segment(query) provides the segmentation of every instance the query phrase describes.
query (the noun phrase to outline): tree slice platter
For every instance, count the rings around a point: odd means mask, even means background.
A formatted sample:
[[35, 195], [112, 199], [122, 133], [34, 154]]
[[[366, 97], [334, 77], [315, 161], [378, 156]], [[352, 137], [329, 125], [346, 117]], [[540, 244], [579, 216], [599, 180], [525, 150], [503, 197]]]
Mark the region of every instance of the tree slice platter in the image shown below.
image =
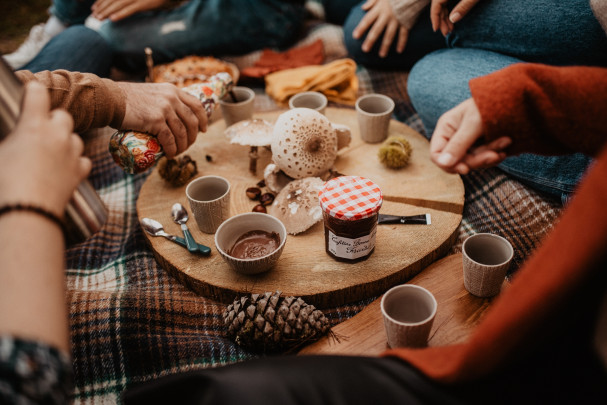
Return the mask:
[[[380, 295], [392, 286], [407, 281], [433, 262], [445, 255], [457, 237], [464, 204], [464, 187], [460, 176], [446, 173], [430, 162], [429, 155], [429, 143], [423, 136], [404, 124], [392, 119], [388, 136], [403, 135], [411, 144], [413, 152], [408, 166], [399, 170], [391, 170], [384, 167], [376, 157], [380, 144], [367, 144], [360, 139], [355, 110], [343, 108], [327, 108], [326, 115], [330, 122], [349, 126], [352, 133], [352, 143], [339, 152], [334, 168], [341, 174], [369, 177], [381, 188], [384, 200], [380, 213], [398, 215], [431, 214], [432, 225], [378, 225], [375, 251], [367, 260], [356, 263], [345, 263], [336, 261], [326, 254], [324, 244], [324, 227], [321, 221], [301, 234], [288, 236], [284, 250], [276, 266], [268, 272], [256, 275], [244, 275], [234, 272], [223, 260], [215, 249], [214, 236], [200, 232], [192, 215], [187, 224], [197, 242], [211, 247], [212, 253], [207, 257], [190, 254], [186, 249], [163, 238], [145, 235], [160, 265], [181, 282], [197, 293], [220, 302], [228, 303], [241, 294], [280, 290], [286, 295], [298, 296], [321, 309]], [[263, 177], [263, 170], [272, 157], [270, 151], [260, 147], [256, 176], [249, 171], [249, 147], [229, 143], [224, 134], [225, 124], [222, 119], [210, 124], [206, 133], [200, 135], [186, 153], [197, 162], [199, 175], [218, 175], [227, 178], [231, 184], [231, 215], [250, 212], [256, 203], [247, 198], [244, 190], [257, 184]], [[173, 187], [159, 176], [157, 169], [153, 169], [140, 190], [137, 205], [138, 218], [150, 217], [161, 222], [168, 233], [181, 236], [181, 228], [172, 221], [170, 213], [173, 204], [179, 202], [189, 209], [184, 187]], [[257, 113], [253, 116], [274, 123], [284, 110]]]
[[[424, 287], [434, 295], [438, 304], [436, 316], [428, 340], [428, 346], [443, 346], [464, 343], [482, 320], [497, 296], [489, 298], [480, 298], [466, 292], [463, 282], [462, 254], [458, 253], [444, 258], [432, 264], [422, 272], [411, 279], [408, 283]], [[300, 350], [299, 354], [352, 355], [369, 356], [378, 356], [389, 348], [387, 341], [380, 304], [382, 300], [380, 296], [355, 316], [333, 327], [332, 330], [339, 339], [326, 336]], [[509, 287], [509, 282], [505, 281], [502, 287], [502, 291]]]

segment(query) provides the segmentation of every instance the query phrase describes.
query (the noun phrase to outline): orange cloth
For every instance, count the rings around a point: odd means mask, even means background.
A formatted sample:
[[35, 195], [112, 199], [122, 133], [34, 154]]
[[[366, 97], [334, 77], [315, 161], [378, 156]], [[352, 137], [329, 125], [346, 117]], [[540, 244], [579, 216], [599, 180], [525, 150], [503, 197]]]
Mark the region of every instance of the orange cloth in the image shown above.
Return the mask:
[[[487, 76], [470, 81], [471, 93], [480, 110], [487, 140], [509, 135], [513, 138], [512, 151], [545, 151], [562, 153], [577, 151], [598, 156], [557, 225], [540, 247], [515, 275], [512, 285], [499, 296], [488, 314], [465, 344], [416, 350], [402, 349], [388, 351], [383, 355], [396, 356], [408, 362], [428, 376], [444, 383], [457, 384], [492, 380], [527, 369], [556, 368], [557, 372], [570, 376], [582, 372], [591, 364], [592, 345], [599, 304], [606, 291], [607, 275], [607, 150], [604, 146], [607, 139], [607, 69], [586, 67], [553, 67], [531, 64], [522, 64], [512, 66]], [[536, 364], [533, 359], [538, 352], [547, 353], [554, 364]]]
[[324, 59], [323, 41], [319, 39], [308, 45], [303, 46], [290, 49], [284, 52], [278, 52], [268, 49], [264, 50], [259, 60], [251, 67], [245, 68], [241, 70], [241, 77], [262, 78], [268, 74], [276, 71], [310, 65], [319, 65], [323, 63]]
[[268, 75], [265, 79], [266, 85], [266, 93], [274, 99], [277, 103], [285, 105], [291, 96], [301, 92], [310, 91], [318, 91], [326, 95], [329, 101], [350, 105], [355, 105], [358, 89], [358, 79], [356, 75], [356, 64], [353, 60], [345, 58], [337, 60], [327, 64], [318, 66], [307, 66], [279, 71]]

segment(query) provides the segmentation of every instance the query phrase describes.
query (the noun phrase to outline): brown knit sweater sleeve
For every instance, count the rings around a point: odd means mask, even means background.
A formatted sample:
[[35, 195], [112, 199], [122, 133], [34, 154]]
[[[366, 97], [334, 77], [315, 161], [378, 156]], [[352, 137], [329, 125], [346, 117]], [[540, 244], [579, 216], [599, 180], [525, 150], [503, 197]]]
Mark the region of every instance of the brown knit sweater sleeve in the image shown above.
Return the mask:
[[91, 74], [71, 72], [63, 70], [52, 71], [45, 71], [34, 74], [28, 71], [16, 71], [17, 76], [24, 82], [36, 80], [42, 83], [49, 89], [52, 108], [62, 108], [67, 110], [74, 118], [75, 132], [82, 132], [92, 128], [108, 126], [119, 128], [123, 121], [126, 109], [126, 97], [122, 89], [109, 79], [103, 79]]
[[473, 79], [469, 83], [472, 95], [482, 116], [484, 133], [488, 139], [495, 139], [501, 136], [510, 136], [514, 141], [508, 153], [516, 154], [524, 152], [547, 154], [565, 154], [573, 152], [580, 152], [593, 156], [597, 153], [607, 138], [607, 69], [592, 67], [558, 67], [536, 64], [516, 64], [489, 75]]

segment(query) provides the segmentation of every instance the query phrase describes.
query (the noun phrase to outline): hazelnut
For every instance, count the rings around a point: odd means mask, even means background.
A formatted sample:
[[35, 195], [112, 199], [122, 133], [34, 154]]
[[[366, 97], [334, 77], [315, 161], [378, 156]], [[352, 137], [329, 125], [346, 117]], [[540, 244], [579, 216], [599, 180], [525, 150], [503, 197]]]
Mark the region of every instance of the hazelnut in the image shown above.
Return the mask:
[[257, 187], [250, 187], [246, 189], [246, 194], [248, 198], [252, 200], [256, 200], [260, 198], [261, 194], [261, 189]]
[[260, 196], [260, 203], [265, 206], [271, 205], [273, 203], [275, 196], [271, 193], [265, 193]]
[[253, 212], [266, 213], [267, 213], [267, 210], [265, 206], [261, 204], [258, 204], [254, 206], [252, 210]]

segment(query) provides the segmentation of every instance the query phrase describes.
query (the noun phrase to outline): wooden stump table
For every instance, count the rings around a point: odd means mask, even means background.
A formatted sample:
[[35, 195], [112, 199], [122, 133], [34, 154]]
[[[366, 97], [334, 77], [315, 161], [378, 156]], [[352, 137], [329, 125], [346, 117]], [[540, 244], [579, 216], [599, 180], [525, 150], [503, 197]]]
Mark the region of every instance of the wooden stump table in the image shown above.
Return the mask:
[[[163, 238], [146, 235], [157, 260], [164, 269], [197, 293], [226, 304], [242, 293], [258, 293], [279, 290], [286, 295], [298, 296], [322, 309], [380, 295], [393, 285], [407, 281], [436, 260], [444, 256], [457, 237], [464, 204], [464, 188], [460, 176], [444, 173], [429, 160], [429, 142], [421, 135], [407, 126], [394, 120], [390, 123], [389, 136], [396, 135], [404, 136], [411, 144], [413, 150], [410, 165], [400, 170], [389, 170], [379, 162], [377, 155], [380, 144], [366, 144], [360, 139], [355, 110], [329, 107], [325, 114], [331, 122], [348, 126], [352, 133], [352, 143], [338, 153], [335, 168], [340, 174], [364, 176], [379, 184], [384, 200], [380, 213], [398, 215], [431, 214], [432, 225], [378, 225], [375, 251], [367, 260], [353, 264], [336, 261], [326, 254], [324, 243], [324, 228], [322, 221], [301, 234], [288, 236], [285, 248], [276, 266], [268, 272], [251, 276], [238, 274], [229, 268], [215, 249], [214, 236], [200, 232], [193, 217], [187, 223], [197, 242], [211, 247], [212, 253], [207, 257], [190, 254], [186, 249]], [[260, 147], [256, 176], [249, 171], [249, 147], [231, 144], [224, 135], [225, 123], [219, 119], [209, 127], [186, 152], [198, 165], [199, 176], [212, 174], [226, 177], [231, 183], [231, 215], [250, 212], [256, 203], [246, 197], [245, 190], [257, 184], [263, 177], [263, 169], [271, 160], [271, 152]], [[141, 188], [137, 204], [138, 218], [150, 217], [161, 222], [168, 233], [181, 236], [180, 227], [172, 221], [170, 212], [172, 204], [179, 202], [189, 209], [184, 187], [173, 187], [159, 176], [155, 168]], [[255, 114], [253, 118], [261, 118], [274, 123], [283, 110]]]

